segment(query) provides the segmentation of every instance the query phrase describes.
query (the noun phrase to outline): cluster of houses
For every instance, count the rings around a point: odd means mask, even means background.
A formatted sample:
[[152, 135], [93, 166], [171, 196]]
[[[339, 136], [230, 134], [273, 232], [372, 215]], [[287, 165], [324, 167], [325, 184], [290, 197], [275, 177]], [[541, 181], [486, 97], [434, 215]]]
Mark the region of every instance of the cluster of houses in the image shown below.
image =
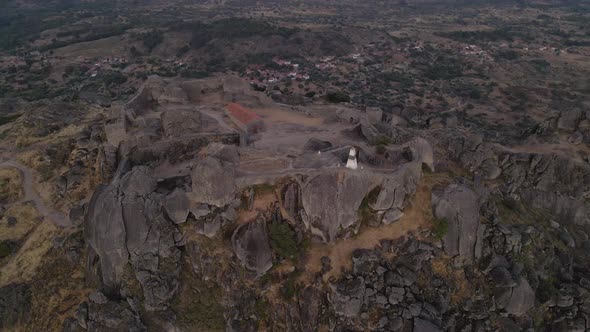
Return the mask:
[[175, 55], [164, 60], [165, 62], [173, 64], [173, 65], [179, 67], [183, 67], [187, 64], [177, 58]]
[[88, 72], [88, 75], [93, 78], [97, 76], [101, 69], [106, 67], [107, 69], [111, 69], [111, 66], [124, 65], [128, 63], [127, 59], [124, 57], [107, 57], [107, 58], [95, 60], [95, 62], [90, 59], [83, 58], [79, 58], [79, 61], [86, 64], [90, 64], [94, 63], [92, 67]]
[[323, 71], [324, 70], [331, 69], [335, 67], [335, 64], [332, 62], [336, 59], [335, 58], [334, 56], [326, 56], [320, 58], [320, 62], [315, 65], [316, 68]]
[[[246, 71], [246, 77], [251, 80], [251, 84], [263, 83], [264, 84], [275, 84], [287, 79], [304, 80], [310, 80], [310, 75], [304, 70], [302, 70], [300, 65], [291, 61], [276, 58], [272, 61], [283, 68], [281, 69], [274, 69], [266, 68], [260, 65], [249, 65]], [[256, 78], [258, 82], [255, 81]]]

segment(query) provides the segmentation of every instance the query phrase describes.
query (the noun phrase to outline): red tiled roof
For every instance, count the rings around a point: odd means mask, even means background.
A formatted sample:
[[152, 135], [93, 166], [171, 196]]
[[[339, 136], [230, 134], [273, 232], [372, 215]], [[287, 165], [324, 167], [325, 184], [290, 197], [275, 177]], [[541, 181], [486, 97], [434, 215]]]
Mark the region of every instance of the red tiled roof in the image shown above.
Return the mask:
[[236, 103], [229, 103], [226, 107], [233, 117], [244, 124], [248, 124], [254, 121], [261, 120], [260, 116], [248, 109]]

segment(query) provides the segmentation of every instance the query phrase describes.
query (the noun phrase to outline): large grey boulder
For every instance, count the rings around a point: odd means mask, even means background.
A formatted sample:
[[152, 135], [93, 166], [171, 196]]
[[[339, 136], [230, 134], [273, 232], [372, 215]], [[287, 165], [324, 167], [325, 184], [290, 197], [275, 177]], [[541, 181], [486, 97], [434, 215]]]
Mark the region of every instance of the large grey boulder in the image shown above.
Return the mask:
[[468, 264], [481, 257], [481, 247], [485, 226], [480, 223], [480, 198], [478, 193], [463, 185], [452, 184], [441, 190], [433, 190], [432, 197], [433, 214], [438, 219], [448, 221], [448, 231], [443, 240], [445, 251], [451, 256], [458, 256]]
[[219, 130], [219, 126], [217, 121], [209, 116], [204, 114], [198, 110], [194, 109], [187, 110], [185, 109], [173, 109], [162, 112], [161, 117], [162, 128], [163, 128], [165, 137], [182, 137], [202, 133], [207, 133], [214, 132]]
[[157, 76], [150, 76], [139, 89], [135, 96], [125, 105], [125, 120], [128, 121], [132, 120], [137, 116], [141, 114], [146, 110], [154, 107], [158, 105], [160, 96], [166, 85], [166, 82]]
[[495, 266], [490, 272], [490, 276], [493, 281], [497, 287], [512, 287], [516, 286], [516, 282], [515, 282], [513, 277], [506, 267], [502, 266]]
[[426, 320], [419, 318], [414, 318], [414, 322], [413, 329], [414, 332], [438, 332], [442, 331], [441, 329], [432, 323]]
[[176, 188], [174, 191], [166, 196], [164, 200], [164, 210], [166, 211], [168, 218], [175, 222], [173, 223], [180, 224], [186, 222], [192, 207], [191, 203], [185, 192]]
[[500, 288], [497, 290], [496, 303], [500, 309], [504, 309], [507, 313], [519, 316], [523, 315], [535, 305], [535, 293], [525, 278], [521, 277], [518, 281], [515, 287], [506, 289], [507, 288]]
[[558, 218], [563, 224], [570, 224], [585, 225], [590, 224], [590, 204], [582, 200], [580, 200], [564, 195], [560, 195], [554, 192], [550, 192], [532, 189], [526, 189], [520, 191], [523, 201], [527, 202], [531, 207], [547, 211]]
[[217, 144], [213, 144], [208, 147], [207, 156], [202, 159], [196, 164], [191, 173], [192, 181], [192, 197], [194, 201], [220, 207], [227, 205], [233, 200], [237, 190], [236, 181], [235, 166], [238, 160], [237, 147]]
[[403, 145], [409, 148], [412, 154], [412, 161], [416, 161], [421, 163], [427, 167], [431, 172], [434, 172], [434, 155], [432, 145], [426, 140], [420, 137], [417, 137], [406, 143]]
[[95, 251], [99, 258], [101, 267], [102, 281], [109, 292], [115, 292], [119, 285], [123, 274], [123, 270], [129, 259], [129, 253], [126, 246], [126, 235], [124, 222], [122, 216], [122, 208], [118, 198], [117, 185], [111, 186], [102, 185], [96, 189], [89, 203], [87, 212], [84, 223], [84, 229], [85, 239], [89, 246]]
[[382, 224], [388, 225], [400, 219], [404, 216], [403, 212], [397, 208], [392, 208], [384, 213], [382, 220]]
[[310, 138], [305, 144], [303, 148], [304, 151], [308, 151], [315, 152], [326, 149], [330, 148], [334, 145], [328, 141], [324, 141], [316, 138]]
[[353, 279], [346, 279], [342, 280], [335, 285], [331, 285], [331, 299], [330, 299], [336, 313], [346, 317], [355, 317], [359, 314], [364, 302], [365, 292], [365, 281], [361, 276]]
[[289, 218], [295, 219], [299, 218], [300, 212], [302, 208], [301, 197], [301, 192], [299, 184], [295, 182], [291, 182], [283, 187], [281, 194], [281, 202], [284, 209], [287, 213]]
[[[403, 210], [407, 204], [408, 198], [415, 193], [416, 187], [421, 175], [421, 162], [411, 162], [403, 165], [396, 171], [388, 173], [366, 171], [357, 171], [345, 169], [329, 170], [312, 177], [302, 184], [303, 220], [307, 227], [311, 229], [312, 233], [328, 243], [336, 239], [341, 231], [354, 225], [359, 221], [358, 214], [362, 201], [374, 190], [378, 190], [375, 201], [371, 206], [372, 210], [383, 211], [392, 209]], [[389, 217], [400, 217], [393, 214]]]
[[447, 154], [450, 159], [458, 162], [468, 169], [473, 171], [482, 165], [485, 160], [491, 159], [495, 158], [495, 153], [491, 144], [483, 141], [483, 137], [481, 135], [471, 134], [463, 134], [456, 131], [445, 132], [439, 136], [434, 137], [438, 140], [438, 143], [446, 147]]
[[357, 222], [357, 212], [363, 199], [371, 188], [371, 182], [369, 178], [361, 175], [361, 173], [345, 170], [339, 171], [328, 171], [315, 176], [304, 184], [302, 190], [302, 202], [307, 218], [307, 222], [307, 226], [311, 229], [313, 234], [317, 235], [322, 238], [325, 242], [331, 242], [336, 238], [340, 229], [349, 227]]
[[269, 270], [272, 266], [272, 253], [268, 237], [266, 225], [260, 221], [239, 225], [232, 235], [232, 245], [235, 253], [245, 268], [256, 273], [257, 277], [261, 276]]
[[581, 198], [590, 194], [590, 165], [580, 163], [570, 159], [554, 155], [519, 153], [506, 153], [500, 157], [503, 177], [506, 183], [508, 192], [513, 193], [517, 193], [522, 190], [533, 189], [548, 192], [552, 192], [564, 196], [569, 196], [576, 199]]
[[77, 311], [76, 318], [80, 327], [88, 331], [119, 331], [140, 332], [147, 331], [138, 314], [129, 309], [126, 303], [120, 303], [112, 301], [101, 303], [90, 302], [81, 304]]
[[484, 179], [489, 180], [494, 180], [498, 178], [501, 174], [502, 170], [501, 169], [498, 165], [496, 160], [493, 158], [489, 158], [491, 159], [487, 159], [480, 165], [479, 170]]
[[584, 198], [590, 196], [590, 165], [581, 163], [574, 160], [555, 155], [545, 154], [513, 153], [507, 152], [500, 157], [503, 178], [506, 186], [504, 190], [511, 194], [519, 195], [524, 203], [552, 214], [562, 223], [588, 224], [590, 222], [589, 215], [590, 205]]
[[137, 279], [143, 288], [145, 299], [144, 303], [147, 310], [157, 310], [166, 308], [178, 286], [180, 252], [179, 248], [182, 237], [175, 225], [176, 221], [169, 217], [164, 208], [165, 196], [156, 192], [156, 184], [151, 168], [144, 166], [138, 166], [121, 176], [117, 176], [108, 186], [101, 186], [95, 192], [88, 206], [88, 211], [85, 217], [84, 228], [85, 239], [89, 246], [98, 255], [102, 281], [108, 295], [117, 296], [126, 282], [123, 277], [126, 265], [130, 263]]
[[557, 122], [557, 128], [566, 131], [570, 132], [574, 132], [577, 128], [579, 123], [583, 118], [584, 114], [581, 110], [577, 109], [573, 109], [575, 110], [562, 111]]
[[378, 194], [375, 202], [371, 204], [371, 208], [378, 211], [384, 211], [392, 209], [396, 209], [400, 211], [404, 209], [408, 198], [415, 193], [419, 180], [421, 177], [421, 161], [420, 161], [403, 164], [399, 169], [392, 173], [386, 175], [382, 175], [382, 181], [379, 186], [380, 190]]

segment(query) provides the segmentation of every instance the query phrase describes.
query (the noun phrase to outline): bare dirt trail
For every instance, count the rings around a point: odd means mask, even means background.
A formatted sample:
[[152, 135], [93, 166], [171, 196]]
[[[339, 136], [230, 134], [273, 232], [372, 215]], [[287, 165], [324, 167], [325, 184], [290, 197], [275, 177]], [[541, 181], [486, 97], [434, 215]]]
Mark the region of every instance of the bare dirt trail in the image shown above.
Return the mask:
[[33, 183], [33, 175], [31, 169], [13, 160], [8, 160], [0, 163], [0, 168], [15, 168], [22, 174], [22, 184], [24, 191], [24, 197], [18, 203], [30, 201], [34, 203], [36, 208], [41, 215], [50, 220], [58, 227], [64, 228], [72, 226], [72, 224], [68, 217], [62, 213], [46, 206], [40, 196], [34, 188]]

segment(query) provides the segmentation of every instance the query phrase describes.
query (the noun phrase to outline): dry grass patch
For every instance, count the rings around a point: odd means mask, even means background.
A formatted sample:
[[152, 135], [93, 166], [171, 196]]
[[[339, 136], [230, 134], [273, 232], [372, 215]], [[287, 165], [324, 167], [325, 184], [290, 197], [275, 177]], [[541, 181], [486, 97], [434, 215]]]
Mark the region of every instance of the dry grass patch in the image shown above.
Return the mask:
[[[79, 261], [74, 261], [65, 254], [63, 249], [53, 247], [43, 256], [43, 261], [37, 268], [33, 277], [30, 282], [32, 291], [31, 312], [30, 318], [19, 326], [18, 330], [31, 331], [60, 331], [66, 318], [74, 316], [79, 305], [88, 299], [88, 295], [96, 289], [90, 288], [85, 279], [84, 255], [79, 256]], [[73, 236], [83, 237], [82, 231]]]
[[[40, 216], [34, 206], [24, 202], [23, 204], [15, 205], [9, 208], [6, 212], [4, 217], [0, 221], [0, 241], [11, 240], [22, 240], [39, 222]], [[17, 223], [13, 226], [8, 226], [8, 218], [9, 216], [17, 218]]]
[[473, 294], [473, 288], [467, 280], [464, 273], [463, 269], [454, 269], [450, 257], [445, 257], [443, 258], [436, 258], [432, 260], [432, 268], [434, 273], [442, 277], [450, 285], [451, 291], [450, 300], [453, 305], [457, 305], [470, 298]]
[[39, 166], [39, 152], [35, 150], [29, 150], [18, 153], [15, 157], [15, 159], [22, 164], [27, 166], [31, 168], [35, 168]]
[[59, 229], [50, 221], [46, 220], [41, 223], [33, 230], [20, 249], [0, 270], [0, 287], [13, 282], [26, 282], [31, 280], [44, 259], [46, 253], [53, 247], [53, 240], [59, 233]]
[[11, 168], [0, 168], [0, 204], [4, 204], [11, 203], [15, 202], [22, 198], [23, 194], [21, 173], [17, 169]]

